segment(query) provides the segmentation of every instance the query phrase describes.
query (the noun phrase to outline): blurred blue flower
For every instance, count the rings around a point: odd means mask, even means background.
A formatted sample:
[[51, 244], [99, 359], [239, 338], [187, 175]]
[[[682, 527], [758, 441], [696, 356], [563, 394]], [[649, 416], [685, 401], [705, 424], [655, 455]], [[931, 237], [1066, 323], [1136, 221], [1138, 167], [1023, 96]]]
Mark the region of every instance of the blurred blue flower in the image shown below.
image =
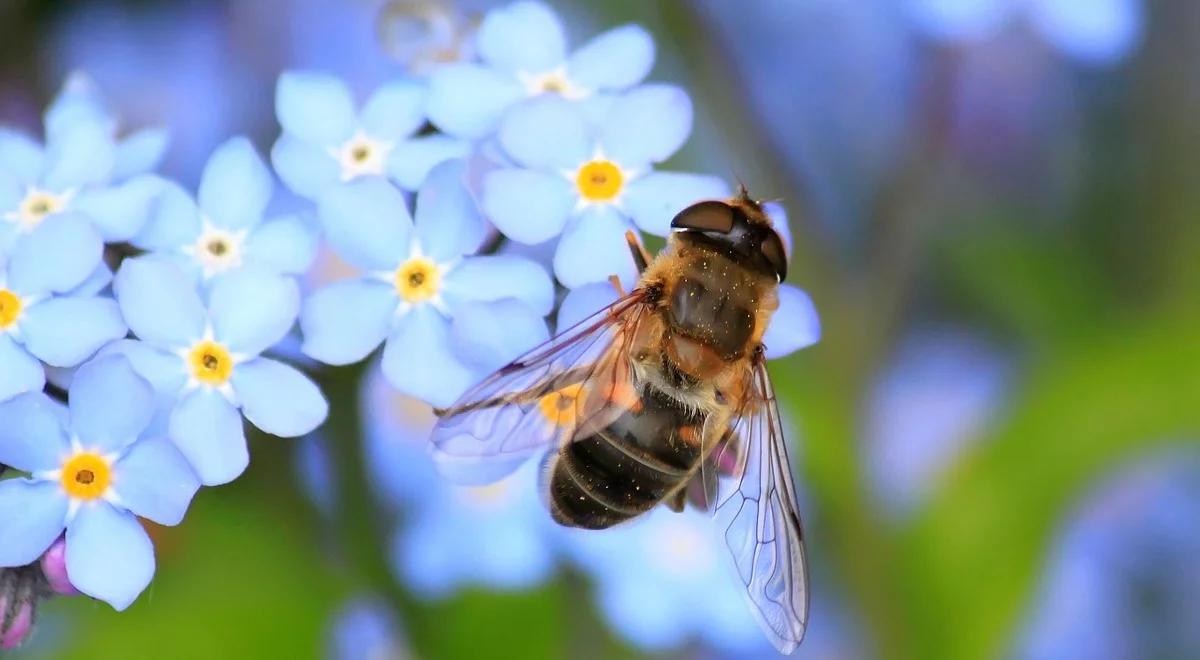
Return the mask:
[[468, 16], [466, 9], [460, 3], [449, 0], [389, 0], [380, 11], [378, 30], [384, 51], [407, 70], [417, 74], [427, 74], [438, 65], [473, 59], [475, 54], [473, 39], [477, 21]]
[[141, 174], [156, 165], [165, 145], [165, 138], [157, 131], [136, 134], [122, 142], [116, 140], [116, 122], [103, 106], [90, 80], [80, 74], [70, 78], [44, 115], [46, 143], [44, 147], [28, 136], [0, 127], [0, 253], [13, 250], [20, 237], [36, 233], [46, 218], [71, 211], [95, 225], [106, 241], [128, 240], [140, 229], [148, 215], [150, 203], [161, 186], [156, 176]]
[[915, 23], [919, 29], [937, 38], [952, 41], [969, 41], [988, 38], [1017, 18], [1024, 19], [1049, 43], [1072, 58], [1092, 64], [1113, 64], [1125, 58], [1140, 42], [1144, 21], [1142, 0], [1090, 0], [1084, 3], [1077, 0], [908, 0]]
[[432, 167], [444, 160], [466, 156], [470, 143], [444, 135], [415, 136], [425, 121], [427, 90], [422, 82], [400, 80], [383, 85], [371, 95], [360, 112], [356, 111], [353, 97], [347, 85], [335, 77], [312, 72], [285, 72], [279, 79], [276, 91], [276, 114], [284, 131], [272, 150], [272, 160], [281, 178], [296, 194], [313, 199], [331, 185], [351, 181], [363, 176], [387, 176], [407, 191], [417, 189]]
[[336, 484], [326, 439], [320, 433], [313, 433], [298, 439], [294, 455], [294, 468], [299, 478], [299, 484], [304, 493], [320, 513], [326, 516], [332, 515], [336, 509]]
[[329, 637], [327, 658], [331, 660], [399, 660], [410, 656], [395, 616], [385, 603], [374, 597], [363, 597], [359, 596], [343, 604], [335, 614]]
[[98, 267], [103, 247], [101, 237], [85, 218], [71, 211], [46, 219], [37, 231], [23, 237], [8, 261], [0, 253], [0, 401], [23, 392], [41, 391], [46, 377], [42, 363], [56, 367], [73, 367], [90, 357], [105, 344], [125, 336], [127, 329], [114, 300], [87, 295], [62, 295], [80, 287]]
[[78, 369], [71, 387], [69, 412], [42, 393], [26, 393], [0, 405], [0, 462], [30, 474], [29, 478], [0, 481], [0, 567], [20, 566], [34, 562], [66, 530], [66, 569], [72, 586], [121, 610], [131, 604], [151, 581], [155, 566], [152, 544], [135, 515], [165, 525], [179, 524], [200, 484], [185, 459], [168, 441], [155, 437], [138, 438], [146, 430], [154, 411], [154, 392], [122, 357], [110, 356], [91, 361]]
[[206, 282], [219, 274], [248, 265], [283, 274], [298, 275], [308, 268], [316, 254], [316, 238], [312, 229], [296, 216], [286, 216], [263, 219], [272, 194], [273, 180], [270, 172], [246, 137], [235, 137], [220, 145], [207, 162], [199, 187], [198, 201], [175, 183], [166, 184], [156, 202], [149, 222], [133, 243], [138, 247], [174, 260], [187, 272]]
[[1187, 658], [1200, 656], [1200, 633], [1194, 617], [1200, 605], [1200, 458], [1194, 450], [1176, 450], [1153, 456], [1125, 468], [1102, 484], [1065, 526], [1048, 561], [1047, 573], [1024, 631], [1017, 639], [1015, 656], [1029, 659], [1085, 658], [1101, 660], [1132, 658]]
[[562, 24], [550, 8], [539, 2], [522, 1], [488, 11], [476, 36], [475, 45], [483, 64], [458, 63], [438, 68], [430, 76], [429, 118], [437, 127], [448, 134], [476, 139], [484, 137], [493, 131], [504, 110], [520, 99], [543, 94], [554, 94], [563, 99], [579, 100], [603, 92], [617, 92], [638, 84], [646, 77], [654, 63], [654, 45], [651, 37], [641, 26], [630, 24], [602, 33], [568, 56]]
[[555, 303], [553, 285], [545, 271], [534, 262], [510, 256], [473, 256], [489, 233], [464, 182], [462, 160], [440, 164], [430, 173], [417, 198], [414, 224], [401, 193], [381, 178], [365, 178], [329, 190], [319, 201], [319, 215], [330, 244], [340, 257], [366, 272], [364, 277], [334, 283], [317, 291], [306, 302], [301, 318], [305, 353], [327, 364], [345, 364], [361, 360], [386, 339], [382, 369], [395, 388], [443, 407], [480, 378], [548, 337], [543, 318]]
[[279, 342], [294, 324], [299, 306], [299, 290], [294, 280], [249, 266], [224, 274], [215, 280], [206, 307], [191, 279], [171, 261], [150, 255], [125, 260], [115, 278], [114, 289], [119, 306], [131, 330], [141, 341], [124, 340], [111, 346], [110, 351], [126, 355], [140, 374], [152, 382], [158, 394], [160, 412], [167, 417], [168, 436], [186, 456], [206, 486], [230, 482], [243, 472], [249, 460], [241, 415], [263, 431], [277, 436], [295, 437], [310, 433], [326, 419], [328, 404], [314, 383], [295, 368], [259, 354]]
[[511, 109], [501, 123], [498, 142], [518, 166], [494, 170], [484, 177], [482, 207], [497, 228], [512, 240], [535, 245], [562, 234], [554, 259], [556, 278], [570, 288], [616, 275], [632, 279], [634, 267], [623, 233], [634, 224], [643, 231], [662, 236], [667, 234], [674, 214], [698, 199], [728, 197], [729, 187], [717, 176], [653, 171], [653, 165], [662, 162], [682, 146], [692, 128], [692, 102], [681, 88], [663, 85], [645, 85], [613, 99], [598, 121], [592, 121], [579, 106], [554, 96], [535, 98]]

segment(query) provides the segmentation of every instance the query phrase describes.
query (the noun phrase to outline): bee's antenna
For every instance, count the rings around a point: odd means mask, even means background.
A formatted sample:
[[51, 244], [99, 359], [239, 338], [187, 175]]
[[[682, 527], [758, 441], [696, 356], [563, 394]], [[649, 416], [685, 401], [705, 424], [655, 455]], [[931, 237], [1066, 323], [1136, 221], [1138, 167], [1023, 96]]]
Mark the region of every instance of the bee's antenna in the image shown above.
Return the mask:
[[738, 182], [736, 198], [740, 201], [751, 204], [752, 206], [759, 207], [760, 203], [751, 197], [748, 187], [745, 182], [737, 171], [731, 171], [732, 176]]

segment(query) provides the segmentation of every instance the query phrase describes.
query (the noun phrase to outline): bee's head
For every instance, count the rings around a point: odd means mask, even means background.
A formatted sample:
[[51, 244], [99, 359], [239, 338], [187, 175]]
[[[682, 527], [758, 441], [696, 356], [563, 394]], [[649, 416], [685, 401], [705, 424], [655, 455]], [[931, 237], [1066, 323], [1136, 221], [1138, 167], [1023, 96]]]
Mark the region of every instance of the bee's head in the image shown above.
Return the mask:
[[728, 201], [711, 200], [695, 203], [677, 214], [671, 222], [672, 231], [684, 242], [710, 247], [722, 252], [739, 263], [768, 275], [775, 275], [780, 282], [787, 277], [787, 258], [783, 243], [760, 204], [750, 198], [745, 188], [741, 186], [738, 197]]

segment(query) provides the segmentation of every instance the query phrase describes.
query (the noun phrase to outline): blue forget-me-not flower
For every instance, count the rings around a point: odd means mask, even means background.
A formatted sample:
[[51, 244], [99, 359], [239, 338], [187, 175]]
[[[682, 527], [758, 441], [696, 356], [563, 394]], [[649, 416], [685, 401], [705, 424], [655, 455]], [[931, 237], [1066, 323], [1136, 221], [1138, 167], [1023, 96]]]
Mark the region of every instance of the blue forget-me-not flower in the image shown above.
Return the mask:
[[294, 367], [259, 355], [280, 341], [294, 324], [299, 308], [299, 288], [293, 279], [248, 266], [217, 277], [205, 304], [192, 281], [177, 265], [163, 258], [150, 255], [126, 260], [114, 279], [114, 291], [127, 324], [140, 341], [118, 341], [111, 350], [128, 356], [138, 371], [154, 385], [167, 418], [167, 434], [188, 459], [205, 485], [229, 483], [243, 472], [249, 460], [241, 415], [260, 429], [276, 436], [298, 437], [314, 430], [327, 417], [328, 404], [314, 383]]
[[300, 275], [310, 266], [316, 251], [316, 232], [297, 216], [264, 217], [274, 186], [270, 171], [246, 137], [236, 137], [219, 146], [205, 166], [196, 200], [177, 184], [167, 183], [156, 201], [148, 224], [133, 242], [137, 247], [172, 258], [186, 271], [207, 282], [217, 275], [248, 264], [283, 274]]
[[305, 354], [329, 364], [348, 364], [362, 359], [386, 339], [382, 367], [395, 388], [440, 406], [448, 405], [477, 380], [548, 337], [543, 318], [555, 303], [552, 283], [544, 270], [531, 260], [508, 256], [474, 256], [490, 233], [465, 185], [463, 161], [449, 161], [434, 168], [417, 196], [414, 223], [401, 193], [383, 178], [365, 178], [329, 190], [319, 201], [319, 216], [330, 245], [345, 260], [365, 272], [364, 277], [336, 282], [317, 291], [306, 302], [301, 318]]
[[200, 483], [188, 463], [170, 442], [155, 436], [142, 437], [154, 413], [154, 394], [150, 384], [136, 373], [125, 358], [108, 355], [81, 366], [71, 384], [69, 411], [41, 392], [23, 394], [0, 405], [0, 461], [30, 475], [0, 483], [0, 567], [22, 566], [38, 559], [66, 530], [66, 572], [73, 587], [122, 611], [148, 586], [155, 569], [153, 547], [137, 516], [168, 526], [180, 523]]
[[598, 36], [568, 56], [562, 24], [552, 10], [540, 2], [521, 1], [488, 11], [476, 35], [475, 48], [483, 63], [454, 63], [435, 69], [430, 76], [429, 118], [437, 127], [448, 134], [475, 139], [482, 138], [493, 132], [504, 110], [521, 99], [544, 94], [554, 94], [561, 98], [579, 100], [601, 93], [619, 92], [638, 84], [647, 76], [654, 62], [654, 44], [649, 34], [640, 26], [631, 24], [615, 28]]
[[408, 191], [416, 189], [433, 166], [448, 159], [467, 155], [470, 146], [467, 142], [445, 135], [415, 135], [425, 122], [428, 91], [425, 83], [413, 80], [400, 80], [384, 84], [371, 95], [361, 110], [357, 111], [349, 87], [337, 77], [311, 72], [286, 72], [279, 79], [276, 91], [276, 114], [284, 131], [272, 150], [272, 160], [282, 180], [298, 195], [314, 199], [327, 187], [366, 176], [386, 176]]
[[654, 171], [654, 165], [667, 159], [683, 145], [692, 128], [692, 104], [687, 94], [677, 86], [645, 85], [615, 98], [597, 121], [578, 105], [554, 96], [537, 97], [512, 108], [505, 116], [498, 133], [499, 143], [517, 165], [488, 172], [483, 183], [483, 208], [496, 227], [512, 240], [535, 245], [562, 234], [554, 259], [556, 278], [569, 288], [604, 279], [613, 274], [631, 279], [634, 266], [623, 234], [634, 225], [650, 234], [667, 235], [673, 215], [698, 199], [728, 197], [729, 187], [717, 176]]

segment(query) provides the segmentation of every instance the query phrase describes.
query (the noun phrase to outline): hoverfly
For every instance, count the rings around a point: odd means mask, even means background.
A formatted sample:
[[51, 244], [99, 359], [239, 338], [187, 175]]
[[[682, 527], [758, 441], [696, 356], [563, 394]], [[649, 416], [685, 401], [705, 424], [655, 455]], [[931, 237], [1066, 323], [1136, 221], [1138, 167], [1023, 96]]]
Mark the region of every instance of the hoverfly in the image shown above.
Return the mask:
[[603, 529], [635, 517], [662, 503], [680, 512], [688, 499], [707, 501], [731, 552], [755, 616], [777, 649], [788, 654], [800, 644], [807, 624], [809, 591], [803, 536], [779, 412], [767, 371], [762, 336], [778, 303], [777, 290], [788, 269], [784, 245], [763, 208], [744, 188], [730, 201], [700, 201], [677, 213], [666, 249], [651, 261], [631, 232], [626, 235], [641, 276], [635, 288], [619, 300], [497, 371], [444, 411], [432, 434], [433, 452], [443, 473], [460, 483], [479, 484], [502, 478], [535, 454], [546, 453], [542, 486], [553, 518], [564, 526]]

